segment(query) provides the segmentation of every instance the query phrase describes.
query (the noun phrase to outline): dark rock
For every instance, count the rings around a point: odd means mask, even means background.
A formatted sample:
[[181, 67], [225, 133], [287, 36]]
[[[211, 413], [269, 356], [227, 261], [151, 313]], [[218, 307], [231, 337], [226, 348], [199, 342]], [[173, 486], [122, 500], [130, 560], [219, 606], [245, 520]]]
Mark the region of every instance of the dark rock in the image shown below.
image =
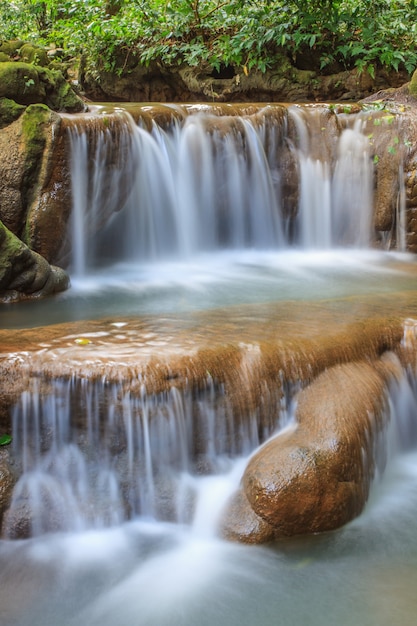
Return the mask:
[[9, 465], [9, 456], [7, 450], [0, 450], [0, 529], [1, 527], [1, 520], [4, 512], [9, 506], [15, 480]]

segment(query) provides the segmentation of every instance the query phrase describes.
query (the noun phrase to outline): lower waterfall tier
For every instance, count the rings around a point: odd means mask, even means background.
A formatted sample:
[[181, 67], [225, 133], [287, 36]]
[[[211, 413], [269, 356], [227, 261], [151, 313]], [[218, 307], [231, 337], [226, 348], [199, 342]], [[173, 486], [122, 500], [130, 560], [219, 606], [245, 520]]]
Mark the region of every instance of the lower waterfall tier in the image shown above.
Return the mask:
[[[209, 517], [212, 530], [237, 540], [257, 543], [289, 535], [323, 531], [341, 526], [363, 510], [374, 475], [383, 465], [386, 434], [394, 420], [398, 389], [406, 389], [410, 404], [415, 405], [416, 332], [417, 298], [412, 291], [352, 298], [304, 303], [291, 302], [241, 306], [177, 316], [108, 319], [67, 323], [16, 331], [0, 331], [2, 347], [0, 374], [3, 390], [0, 403], [1, 429], [13, 435], [13, 447], [2, 449], [2, 534], [10, 539], [52, 532], [112, 526], [136, 517], [193, 525], [199, 516]], [[237, 461], [243, 463], [235, 476], [232, 490], [216, 496], [215, 512], [199, 513], [199, 479], [228, 474]], [[411, 441], [415, 428], [411, 420], [405, 427]], [[244, 471], [247, 456], [259, 448]], [[285, 501], [285, 520], [279, 512]]]

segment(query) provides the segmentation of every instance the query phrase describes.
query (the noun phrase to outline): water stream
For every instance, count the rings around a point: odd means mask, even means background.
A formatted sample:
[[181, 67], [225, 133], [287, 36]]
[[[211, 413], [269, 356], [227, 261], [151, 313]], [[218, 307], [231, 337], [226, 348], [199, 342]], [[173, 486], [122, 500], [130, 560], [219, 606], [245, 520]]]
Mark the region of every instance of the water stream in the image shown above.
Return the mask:
[[[177, 460], [197, 498], [192, 517], [182, 522], [156, 521], [147, 515], [123, 522], [115, 518], [107, 518], [107, 527], [93, 522], [63, 531], [45, 534], [30, 540], [0, 543], [0, 616], [2, 626], [97, 625], [115, 626], [146, 625], [152, 626], [234, 624], [271, 626], [278, 623], [287, 626], [303, 623], [326, 626], [336, 623], [345, 625], [386, 626], [393, 624], [413, 625], [416, 617], [417, 548], [415, 522], [417, 511], [416, 389], [414, 377], [405, 376], [390, 392], [391, 426], [386, 435], [389, 462], [383, 477], [375, 483], [365, 512], [356, 520], [337, 532], [283, 541], [271, 547], [245, 547], [221, 541], [215, 534], [216, 519], [227, 496], [238, 483], [246, 459], [239, 455], [232, 461], [225, 458], [214, 474], [198, 476], [186, 473], [186, 458]], [[55, 458], [55, 470], [65, 485], [72, 463], [78, 462], [64, 444], [69, 434], [62, 425], [55, 435], [53, 449], [61, 441], [65, 462], [61, 468]], [[48, 485], [56, 498], [66, 499], [65, 518], [76, 523], [77, 517], [70, 509], [72, 499], [59, 483]], [[49, 501], [49, 519], [53, 518], [53, 507]], [[43, 400], [49, 405], [48, 416], [52, 414], [49, 398]], [[79, 474], [78, 478], [85, 488], [84, 477]]]
[[[13, 455], [23, 474], [14, 491], [11, 514], [24, 505], [28, 539], [0, 539], [0, 626], [268, 626], [386, 626], [415, 624], [417, 613], [417, 486], [416, 372], [406, 370], [389, 391], [389, 426], [381, 442], [388, 460], [384, 473], [375, 480], [366, 510], [359, 518], [336, 532], [287, 540], [265, 547], [235, 545], [218, 538], [217, 529], [223, 506], [238, 485], [248, 458], [258, 446], [292, 422], [298, 386], [287, 386], [284, 399], [271, 393], [274, 419], [266, 421], [248, 411], [242, 419], [230, 409], [227, 393], [207, 375], [207, 386], [199, 392], [175, 389], [156, 395], [130, 392], [121, 381], [69, 379], [34, 381], [13, 407]], [[240, 116], [226, 122], [218, 116], [197, 113], [163, 127], [154, 123], [150, 130], [123, 113], [124, 124], [116, 157], [111, 132], [101, 130], [91, 144], [78, 124], [72, 127], [73, 244], [72, 289], [51, 301], [33, 302], [0, 311], [1, 326], [12, 329], [77, 320], [81, 321], [109, 317], [118, 325], [128, 316], [182, 317], [217, 308], [227, 322], [229, 306], [271, 303], [331, 301], [354, 298], [415, 290], [415, 258], [404, 252], [404, 184], [400, 169], [397, 210], [397, 250], [373, 249], [373, 166], [369, 143], [360, 118], [318, 149], [314, 138], [324, 122], [312, 110], [294, 107], [281, 125]], [[285, 177], [288, 165], [296, 169], [299, 183], [296, 217]]]

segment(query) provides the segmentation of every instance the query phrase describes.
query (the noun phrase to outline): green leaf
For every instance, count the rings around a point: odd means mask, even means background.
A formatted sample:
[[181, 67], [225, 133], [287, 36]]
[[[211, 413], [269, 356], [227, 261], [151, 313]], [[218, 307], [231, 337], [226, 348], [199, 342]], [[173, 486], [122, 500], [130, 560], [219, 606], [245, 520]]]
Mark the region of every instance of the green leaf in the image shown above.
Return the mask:
[[373, 79], [375, 79], [375, 67], [372, 65], [368, 65], [367, 69], [368, 73], [371, 77]]
[[0, 437], [0, 446], [2, 446], [10, 444], [12, 442], [12, 438], [10, 435], [6, 434], [1, 436]]

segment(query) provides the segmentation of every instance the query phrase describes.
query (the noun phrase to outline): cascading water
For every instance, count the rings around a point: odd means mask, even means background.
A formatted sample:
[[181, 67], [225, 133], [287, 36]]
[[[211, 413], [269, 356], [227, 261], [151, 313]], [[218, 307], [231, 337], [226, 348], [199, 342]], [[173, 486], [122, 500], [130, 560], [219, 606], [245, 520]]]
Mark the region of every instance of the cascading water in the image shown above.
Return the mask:
[[259, 414], [240, 416], [234, 414], [225, 397], [221, 397], [208, 380], [208, 390], [194, 399], [189, 392], [181, 393], [175, 389], [166, 394], [148, 397], [144, 390], [134, 393], [123, 389], [123, 384], [77, 380], [71, 381], [57, 380], [46, 395], [35, 389], [24, 393], [15, 408], [13, 434], [16, 459], [20, 459], [22, 476], [15, 488], [9, 515], [11, 523], [22, 505], [30, 512], [28, 533], [33, 537], [52, 530], [74, 531], [114, 525], [138, 516], [155, 519], [191, 524], [198, 499], [199, 475], [224, 473], [233, 466], [233, 459], [244, 458], [276, 429], [286, 424], [290, 418], [290, 412], [280, 398], [276, 399], [275, 420], [267, 423]]
[[[277, 120], [273, 117], [226, 117], [203, 113], [189, 114], [164, 129], [153, 122], [150, 131], [126, 116], [120, 135], [119, 161], [109, 171], [108, 162], [114, 150], [106, 130], [98, 130], [93, 145], [87, 145], [85, 131], [73, 128], [71, 132], [74, 209], [74, 272], [84, 274], [94, 261], [94, 253], [88, 260], [86, 252], [95, 224], [106, 221], [106, 206], [113, 206], [118, 213], [108, 227], [101, 250], [105, 262], [111, 240], [114, 254], [115, 242], [122, 241], [118, 260], [159, 261], [165, 259], [189, 259], [204, 252], [251, 249], [282, 251], [294, 246], [303, 248], [368, 247], [372, 240], [373, 170], [369, 141], [363, 131], [361, 118], [329, 141], [327, 147], [319, 152], [311, 144], [310, 125], [320, 123], [319, 111], [292, 107]], [[290, 157], [299, 173], [298, 209], [294, 227], [287, 229], [289, 207], [283, 183], [284, 172]], [[127, 179], [134, 181], [128, 198], [108, 196], [108, 189], [120, 191], [120, 180]], [[293, 139], [288, 132], [289, 121], [295, 125], [297, 136]]]
[[[4, 537], [30, 537], [21, 541], [0, 540], [0, 626], [133, 626], [234, 626], [310, 624], [314, 626], [415, 624], [417, 555], [414, 524], [417, 515], [415, 418], [417, 397], [414, 369], [398, 369], [389, 391], [387, 426], [379, 441], [385, 473], [373, 486], [368, 507], [360, 517], [335, 533], [289, 540], [268, 548], [239, 546], [218, 539], [217, 531], [225, 502], [237, 488], [250, 454], [291, 419], [299, 385], [279, 379], [254, 385], [261, 399], [258, 406], [246, 405], [235, 388], [233, 398], [206, 368], [203, 383], [147, 394], [145, 381], [132, 366], [130, 381], [95, 372], [100, 346], [95, 336], [87, 365], [92, 377], [50, 375], [35, 377], [13, 406], [13, 460], [19, 478], [3, 523]], [[76, 320], [110, 315], [119, 335], [118, 351], [111, 352], [104, 336], [102, 351], [114, 368], [144, 354], [118, 316], [158, 312], [145, 359], [169, 340], [167, 314], [220, 306], [228, 341], [228, 304], [297, 300], [326, 299], [332, 315], [332, 296], [414, 289], [402, 273], [398, 254], [392, 267], [374, 260], [367, 248], [373, 240], [372, 195], [374, 172], [369, 135], [361, 119], [354, 123], [314, 108], [286, 107], [270, 117], [267, 106], [261, 115], [219, 116], [191, 108], [168, 123], [136, 124], [124, 111], [117, 114], [120, 123], [97, 123], [89, 135], [76, 119], [71, 125], [73, 210], [73, 291], [54, 300], [55, 321], [62, 321], [73, 297]], [[40, 345], [58, 365], [74, 348], [74, 338], [90, 341], [82, 323], [63, 349], [54, 353], [53, 342]], [[250, 386], [258, 360], [258, 346], [247, 346], [239, 384]], [[396, 242], [403, 246], [405, 195], [400, 176]], [[348, 268], [349, 288], [340, 284], [340, 266]], [[42, 302], [29, 309], [45, 324]], [[105, 285], [110, 294], [104, 305], [97, 294]], [[297, 342], [300, 334], [297, 316], [290, 319]], [[250, 309], [245, 315], [261, 326], [263, 320]], [[330, 135], [324, 131], [329, 118], [335, 127]], [[99, 304], [91, 313], [89, 302], [97, 297]], [[184, 320], [183, 336], [193, 324]], [[280, 321], [273, 332], [281, 336]], [[365, 253], [358, 262], [357, 247]], [[335, 255], [335, 247], [349, 251]], [[125, 303], [135, 293], [134, 305]]]
[[[0, 542], [0, 614], [2, 626], [40, 626], [45, 624], [126, 626], [135, 623], [152, 626], [194, 625], [197, 621], [207, 626], [233, 624], [273, 626], [278, 610], [282, 624], [304, 623], [306, 616], [312, 625], [351, 624], [351, 619], [366, 626], [413, 623], [415, 604], [414, 588], [417, 559], [414, 527], [417, 510], [415, 413], [417, 405], [415, 375], [405, 371], [394, 379], [390, 392], [388, 428], [379, 443], [386, 465], [383, 480], [374, 485], [368, 508], [361, 517], [337, 533], [281, 543], [278, 550], [234, 545], [218, 541], [214, 532], [224, 502], [239, 483], [247, 452], [261, 441], [257, 420], [231, 424], [215, 406], [211, 388], [198, 398], [176, 393], [149, 398], [141, 392], [134, 398], [118, 384], [56, 381], [48, 393], [25, 392], [15, 407], [14, 445], [25, 471], [16, 488], [11, 513], [23, 506], [31, 527], [28, 531], [41, 536], [25, 542]], [[389, 606], [381, 600], [381, 589], [395, 574], [400, 583], [393, 602], [391, 586], [387, 591], [391, 599]], [[235, 442], [235, 459], [226, 450], [229, 437]], [[18, 576], [20, 581], [11, 594], [8, 583]], [[407, 536], [407, 559], [401, 548]], [[287, 412], [281, 408], [281, 418], [285, 421]], [[125, 522], [128, 510], [133, 520]]]
[[300, 195], [298, 217], [301, 245], [305, 248], [327, 249], [339, 246], [357, 248], [369, 247], [372, 239], [373, 191], [373, 165], [371, 157], [369, 138], [364, 134], [364, 120], [359, 117], [351, 128], [343, 129], [335, 142], [326, 145], [323, 134], [328, 131], [326, 126], [319, 126], [313, 139], [317, 143], [317, 133], [322, 136], [324, 148], [317, 156], [317, 145], [312, 143], [310, 123], [311, 118], [316, 125], [323, 122], [321, 118], [315, 119], [306, 108], [292, 108], [289, 113], [297, 128], [296, 152], [300, 171]]

